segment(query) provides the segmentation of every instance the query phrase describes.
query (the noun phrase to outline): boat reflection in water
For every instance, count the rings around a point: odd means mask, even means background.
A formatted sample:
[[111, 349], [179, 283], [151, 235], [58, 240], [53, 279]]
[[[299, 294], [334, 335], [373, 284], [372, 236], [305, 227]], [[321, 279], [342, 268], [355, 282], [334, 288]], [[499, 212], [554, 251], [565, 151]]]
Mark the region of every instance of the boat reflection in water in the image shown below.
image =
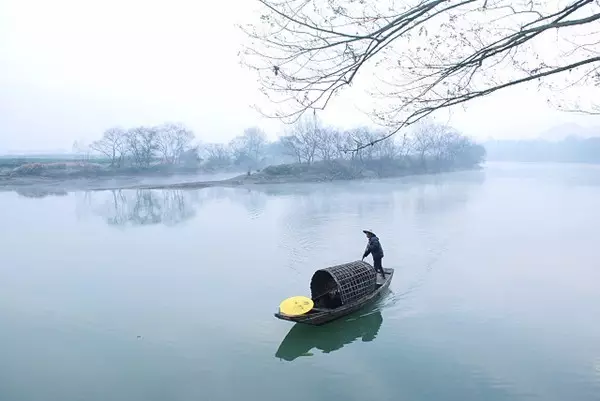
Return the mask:
[[345, 319], [337, 320], [323, 326], [311, 326], [298, 323], [293, 326], [280, 345], [274, 357], [288, 361], [292, 361], [301, 356], [312, 356], [311, 350], [315, 348], [320, 350], [324, 353], [329, 353], [338, 350], [360, 338], [364, 342], [368, 342], [375, 339], [383, 322], [381, 311], [372, 307], [349, 316]]

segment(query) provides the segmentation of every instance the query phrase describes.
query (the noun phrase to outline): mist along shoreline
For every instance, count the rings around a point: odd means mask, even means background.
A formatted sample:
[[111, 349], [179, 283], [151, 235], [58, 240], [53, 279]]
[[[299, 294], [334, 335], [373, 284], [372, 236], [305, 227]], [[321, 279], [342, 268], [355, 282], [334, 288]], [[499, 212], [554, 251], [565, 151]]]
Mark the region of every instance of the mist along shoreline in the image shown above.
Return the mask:
[[[242, 187], [298, 183], [312, 183], [342, 181], [376, 180], [378, 179], [447, 173], [458, 171], [482, 169], [479, 162], [458, 164], [434, 162], [403, 164], [378, 162], [368, 166], [363, 162], [356, 164], [349, 162], [332, 161], [324, 162], [320, 161], [312, 164], [285, 164], [269, 166], [263, 169], [220, 180], [189, 180], [194, 177], [190, 172], [173, 170], [168, 174], [159, 174], [139, 172], [133, 175], [96, 175], [88, 173], [82, 174], [6, 175], [0, 176], [0, 191], [15, 191], [28, 197], [42, 197], [50, 194], [65, 195], [69, 192], [84, 191], [122, 190], [199, 189], [213, 187]], [[168, 180], [172, 182], [155, 182]]]

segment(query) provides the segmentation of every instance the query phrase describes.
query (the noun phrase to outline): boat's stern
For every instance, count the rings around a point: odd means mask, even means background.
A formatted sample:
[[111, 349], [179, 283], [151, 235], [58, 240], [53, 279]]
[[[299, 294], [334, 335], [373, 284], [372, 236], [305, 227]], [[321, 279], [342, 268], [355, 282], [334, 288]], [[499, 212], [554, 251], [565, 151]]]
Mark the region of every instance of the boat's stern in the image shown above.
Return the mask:
[[278, 312], [277, 312], [273, 314], [275, 315], [274, 316], [279, 319], [284, 320], [291, 320], [290, 317], [289, 317]]
[[289, 321], [296, 322], [300, 320], [302, 316], [291, 316], [280, 312], [276, 312], [275, 314], [274, 312], [274, 316], [279, 319]]
[[275, 312], [274, 316], [279, 319], [296, 323], [303, 323], [308, 322], [312, 319], [311, 318], [312, 315], [305, 315], [291, 316], [280, 312]]

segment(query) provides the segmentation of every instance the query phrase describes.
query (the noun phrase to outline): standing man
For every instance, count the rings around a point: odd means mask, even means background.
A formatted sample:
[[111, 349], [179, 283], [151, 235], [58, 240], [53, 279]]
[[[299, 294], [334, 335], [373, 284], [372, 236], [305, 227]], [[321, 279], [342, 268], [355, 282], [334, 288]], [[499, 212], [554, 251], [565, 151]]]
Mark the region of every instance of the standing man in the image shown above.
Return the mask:
[[368, 239], [368, 243], [362, 258], [362, 260], [370, 254], [371, 254], [373, 258], [373, 262], [376, 273], [380, 272], [383, 278], [385, 279], [385, 274], [382, 265], [382, 260], [384, 253], [378, 237], [370, 230], [362, 230], [366, 235]]

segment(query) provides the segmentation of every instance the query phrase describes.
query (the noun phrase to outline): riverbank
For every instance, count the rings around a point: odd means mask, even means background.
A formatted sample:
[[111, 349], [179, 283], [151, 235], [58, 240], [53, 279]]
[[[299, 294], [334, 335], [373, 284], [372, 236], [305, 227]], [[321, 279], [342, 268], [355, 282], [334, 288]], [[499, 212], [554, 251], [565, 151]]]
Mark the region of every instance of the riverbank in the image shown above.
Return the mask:
[[231, 166], [217, 170], [200, 164], [180, 164], [154, 163], [146, 167], [129, 166], [113, 167], [108, 163], [100, 161], [66, 160], [55, 159], [57, 160], [25, 162], [19, 159], [0, 159], [0, 180], [9, 180], [18, 181], [22, 179], [40, 179], [55, 180], [112, 178], [116, 179], [124, 177], [167, 177], [175, 175], [189, 175], [227, 173], [239, 174], [245, 169], [235, 166]]
[[212, 181], [218, 181], [230, 178], [241, 173], [240, 169], [229, 168], [217, 171], [200, 166], [173, 165], [157, 164], [147, 167], [127, 167], [113, 168], [109, 164], [76, 160], [43, 160], [27, 163], [17, 159], [5, 159], [0, 161], [0, 191], [9, 191], [18, 190], [25, 193], [34, 192], [39, 189], [40, 192], [90, 190], [133, 187], [144, 187], [148, 185], [165, 185], [175, 183], [182, 183]]
[[355, 161], [345, 160], [321, 161], [310, 164], [285, 164], [270, 166], [261, 170], [232, 176], [211, 174], [201, 175], [191, 170], [170, 170], [168, 175], [165, 170], [161, 175], [154, 169], [145, 174], [137, 168], [133, 176], [122, 171], [117, 174], [108, 174], [105, 168], [99, 168], [88, 163], [70, 163], [66, 166], [57, 167], [55, 163], [50, 164], [36, 163], [36, 166], [22, 166], [8, 174], [0, 175], [0, 190], [30, 193], [34, 196], [39, 193], [53, 192], [57, 193], [84, 190], [137, 189], [197, 189], [215, 186], [237, 186], [342, 181], [400, 177], [413, 175], [432, 174], [480, 168], [479, 164], [463, 165], [431, 161], [417, 163], [413, 160], [381, 160]]

